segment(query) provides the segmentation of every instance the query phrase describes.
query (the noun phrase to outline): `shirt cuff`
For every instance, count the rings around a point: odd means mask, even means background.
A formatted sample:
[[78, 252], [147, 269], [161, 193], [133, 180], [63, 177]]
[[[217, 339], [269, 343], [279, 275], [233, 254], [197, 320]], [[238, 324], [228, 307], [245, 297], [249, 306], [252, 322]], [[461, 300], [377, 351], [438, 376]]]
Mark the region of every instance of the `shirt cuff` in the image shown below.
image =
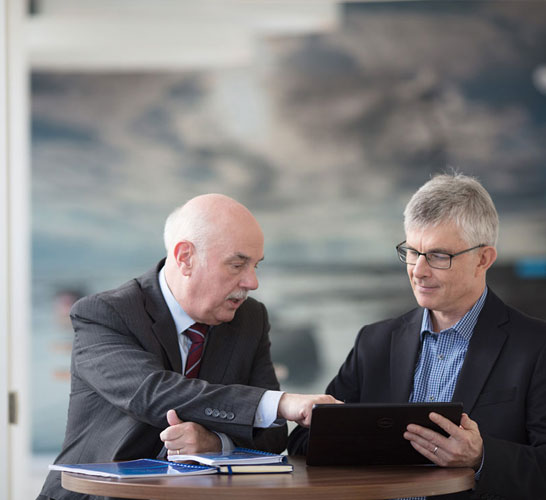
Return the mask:
[[267, 390], [263, 395], [259, 403], [254, 420], [254, 427], [263, 428], [275, 427], [284, 424], [286, 420], [277, 418], [278, 411], [278, 407], [281, 396], [284, 394], [284, 391], [277, 391]]
[[480, 478], [480, 474], [481, 474], [484, 462], [485, 453], [485, 449], [483, 449], [482, 454], [482, 458], [481, 463], [479, 468], [475, 473], [475, 481], [478, 481]]
[[213, 431], [219, 438], [221, 440], [222, 450], [223, 453], [230, 453], [235, 447], [234, 443], [233, 442], [226, 434], [214, 431]]

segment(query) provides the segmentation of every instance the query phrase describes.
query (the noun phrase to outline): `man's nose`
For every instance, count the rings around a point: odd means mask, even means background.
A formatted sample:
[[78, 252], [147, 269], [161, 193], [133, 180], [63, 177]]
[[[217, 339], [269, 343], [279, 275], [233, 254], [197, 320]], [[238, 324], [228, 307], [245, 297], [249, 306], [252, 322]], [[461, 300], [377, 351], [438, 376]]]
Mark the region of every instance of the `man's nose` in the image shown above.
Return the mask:
[[430, 270], [431, 270], [430, 266], [427, 260], [426, 259], [425, 255], [419, 255], [415, 264], [413, 274], [417, 276], [422, 276], [430, 274]]
[[252, 267], [247, 271], [243, 277], [243, 279], [240, 283], [241, 288], [250, 289], [248, 290], [253, 290], [257, 289], [259, 285], [256, 273], [256, 269]]

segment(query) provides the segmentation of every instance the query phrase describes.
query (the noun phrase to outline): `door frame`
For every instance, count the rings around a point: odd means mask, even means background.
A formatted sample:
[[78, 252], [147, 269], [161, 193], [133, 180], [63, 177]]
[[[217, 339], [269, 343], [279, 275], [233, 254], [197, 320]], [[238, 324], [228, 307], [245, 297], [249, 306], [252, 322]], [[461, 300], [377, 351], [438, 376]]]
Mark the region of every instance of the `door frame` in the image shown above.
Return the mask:
[[0, 447], [0, 498], [11, 500], [28, 497], [27, 486], [28, 482], [30, 450], [29, 442], [30, 416], [28, 400], [28, 372], [30, 367], [27, 344], [31, 312], [30, 293], [30, 227], [29, 218], [30, 182], [28, 154], [29, 136], [28, 92], [29, 86], [25, 32], [26, 2], [15, 0], [0, 0], [0, 265], [0, 442], [7, 444]]

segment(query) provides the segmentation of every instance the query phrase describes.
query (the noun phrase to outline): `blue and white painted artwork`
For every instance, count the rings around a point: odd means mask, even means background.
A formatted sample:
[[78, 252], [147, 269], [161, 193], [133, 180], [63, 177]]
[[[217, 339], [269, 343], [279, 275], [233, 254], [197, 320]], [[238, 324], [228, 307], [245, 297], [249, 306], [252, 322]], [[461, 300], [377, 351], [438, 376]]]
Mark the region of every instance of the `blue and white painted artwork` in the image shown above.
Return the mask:
[[56, 453], [63, 439], [68, 397], [71, 332], [67, 314], [71, 304], [79, 296], [114, 287], [146, 271], [164, 256], [162, 233], [163, 220], [173, 208], [199, 193], [220, 192], [234, 197], [253, 210], [266, 235], [265, 260], [259, 271], [260, 287], [254, 295], [266, 304], [271, 315], [273, 354], [283, 389], [321, 393], [347, 354], [361, 325], [407, 311], [414, 303], [404, 268], [396, 259], [395, 245], [403, 240], [402, 211], [411, 194], [433, 174], [453, 168], [479, 177], [496, 202], [501, 221], [498, 262], [491, 271], [491, 285], [506, 300], [532, 314], [544, 316], [546, 237], [546, 2], [411, 2], [349, 3], [343, 7], [341, 25], [331, 32], [259, 40], [254, 62], [246, 67], [178, 73], [70, 73], [36, 72], [32, 76], [32, 324], [33, 450], [37, 453]]

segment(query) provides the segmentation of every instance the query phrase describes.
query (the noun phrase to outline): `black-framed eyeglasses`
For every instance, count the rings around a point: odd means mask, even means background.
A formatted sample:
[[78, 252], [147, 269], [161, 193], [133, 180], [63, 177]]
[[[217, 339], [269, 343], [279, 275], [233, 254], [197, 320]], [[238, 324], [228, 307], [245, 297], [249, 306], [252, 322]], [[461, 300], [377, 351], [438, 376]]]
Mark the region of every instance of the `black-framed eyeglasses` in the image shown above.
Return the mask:
[[452, 254], [441, 252], [428, 252], [422, 253], [410, 247], [405, 246], [406, 240], [397, 245], [396, 248], [398, 254], [399, 260], [403, 263], [411, 265], [415, 265], [420, 255], [425, 256], [426, 260], [430, 267], [437, 269], [450, 269], [453, 258], [462, 254], [469, 252], [478, 248], [488, 246], [484, 244], [477, 245], [471, 248]]

